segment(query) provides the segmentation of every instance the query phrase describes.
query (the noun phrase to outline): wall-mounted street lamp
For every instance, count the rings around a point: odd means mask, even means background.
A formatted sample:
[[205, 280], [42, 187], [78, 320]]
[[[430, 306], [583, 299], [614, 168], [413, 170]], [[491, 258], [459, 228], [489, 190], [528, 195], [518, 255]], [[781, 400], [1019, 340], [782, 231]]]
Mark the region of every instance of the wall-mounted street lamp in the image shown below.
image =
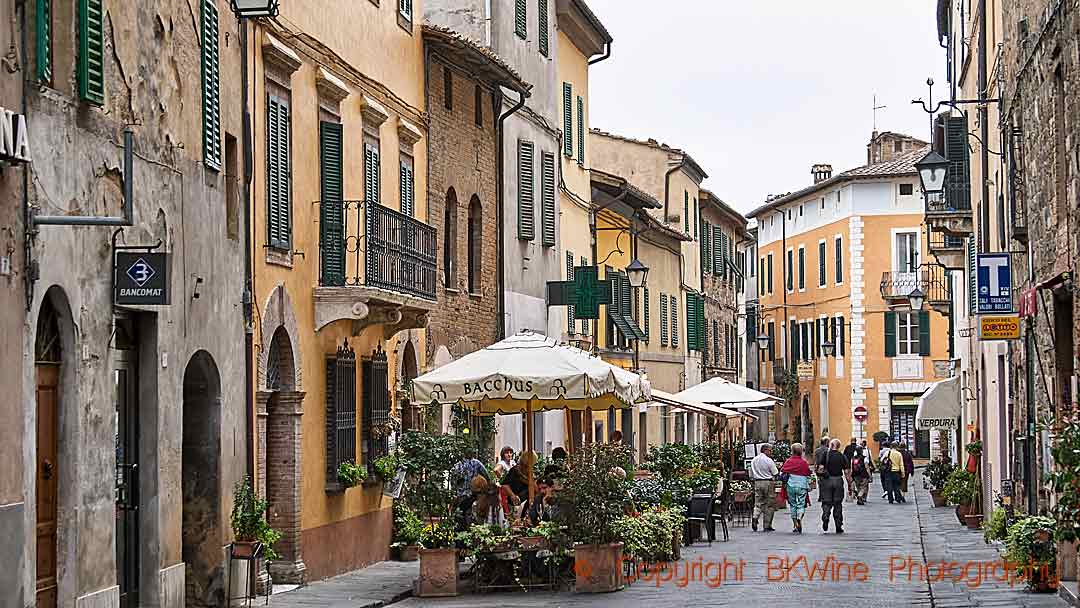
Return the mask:
[[922, 309], [925, 299], [925, 294], [917, 286], [913, 291], [909, 293], [908, 298], [911, 310], [914, 311], [919, 311]]
[[646, 285], [649, 268], [635, 258], [625, 269], [630, 285], [635, 288], [640, 288]]
[[246, 19], [262, 17], [277, 17], [279, 0], [231, 0], [231, 6], [238, 19]]
[[830, 357], [834, 356], [836, 348], [836, 344], [830, 341], [826, 341], [821, 343], [821, 348], [823, 353], [826, 357]]
[[760, 332], [756, 339], [757, 345], [760, 350], [764, 351], [768, 349], [770, 342], [770, 336], [766, 333]]
[[948, 167], [948, 161], [935, 151], [932, 150], [915, 165], [919, 175], [923, 191], [929, 196], [940, 196], [944, 191], [946, 178]]

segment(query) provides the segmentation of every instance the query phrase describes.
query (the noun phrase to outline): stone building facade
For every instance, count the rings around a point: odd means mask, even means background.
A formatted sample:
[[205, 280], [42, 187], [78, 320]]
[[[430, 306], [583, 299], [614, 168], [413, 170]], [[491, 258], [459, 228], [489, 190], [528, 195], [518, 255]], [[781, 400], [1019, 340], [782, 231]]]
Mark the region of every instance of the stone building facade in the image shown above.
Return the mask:
[[[163, 607], [221, 605], [225, 596], [225, 556], [231, 537], [229, 519], [233, 486], [248, 470], [248, 420], [244, 390], [244, 216], [240, 193], [242, 122], [239, 28], [226, 0], [139, 2], [25, 2], [20, 24], [28, 45], [22, 56], [34, 163], [28, 166], [27, 258], [17, 268], [25, 282], [29, 311], [22, 335], [23, 354], [7, 359], [21, 374], [20, 403], [25, 505], [21, 536], [5, 535], [4, 552], [19, 550], [22, 558], [5, 564], [22, 562], [21, 581], [3, 588], [5, 600], [22, 594], [22, 605], [91, 607], [153, 605]], [[154, 274], [170, 295], [166, 305], [121, 305], [113, 292], [113, 271], [148, 289]], [[114, 252], [166, 253], [166, 266], [141, 258], [114, 269]]]
[[737, 383], [743, 378], [742, 354], [745, 347], [740, 337], [738, 317], [738, 297], [744, 289], [746, 271], [742, 261], [741, 248], [747, 241], [745, 218], [710, 191], [702, 189], [699, 201], [700, 210], [701, 294], [704, 300], [704, 317], [702, 358], [704, 370], [703, 380], [718, 377]]
[[427, 94], [426, 107], [430, 120], [428, 194], [431, 221], [443, 238], [439, 249], [439, 307], [432, 312], [426, 332], [427, 361], [431, 369], [494, 343], [498, 338], [497, 298], [501, 283], [497, 270], [497, 252], [493, 236], [497, 231], [498, 146], [499, 122], [495, 113], [500, 104], [502, 87], [525, 93], [529, 88], [506, 63], [474, 41], [443, 27], [425, 25], [424, 29]]

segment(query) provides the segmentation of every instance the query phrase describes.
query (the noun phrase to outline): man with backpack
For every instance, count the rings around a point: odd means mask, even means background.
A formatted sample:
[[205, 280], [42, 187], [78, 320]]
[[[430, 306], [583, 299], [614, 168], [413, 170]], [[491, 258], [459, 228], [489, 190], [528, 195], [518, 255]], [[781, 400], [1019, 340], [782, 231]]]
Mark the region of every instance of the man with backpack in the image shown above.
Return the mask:
[[905, 502], [900, 492], [900, 473], [903, 469], [903, 459], [901, 453], [893, 447], [892, 442], [883, 442], [883, 447], [879, 455], [879, 460], [881, 475], [889, 503]]
[[851, 475], [853, 483], [852, 493], [855, 498], [858, 505], [865, 505], [867, 498], [869, 487], [872, 480], [872, 465], [869, 454], [862, 446], [857, 446], [852, 453], [851, 461]]

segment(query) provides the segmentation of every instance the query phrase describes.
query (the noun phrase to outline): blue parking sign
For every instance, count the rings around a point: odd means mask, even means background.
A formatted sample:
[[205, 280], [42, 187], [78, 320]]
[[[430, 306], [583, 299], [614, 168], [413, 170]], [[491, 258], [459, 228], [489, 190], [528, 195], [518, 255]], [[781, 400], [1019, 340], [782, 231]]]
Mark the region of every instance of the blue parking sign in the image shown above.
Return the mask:
[[1014, 312], [1012, 299], [1011, 278], [1011, 260], [1008, 253], [991, 253], [989, 254], [979, 254], [977, 260], [977, 313], [982, 314], [1009, 313]]

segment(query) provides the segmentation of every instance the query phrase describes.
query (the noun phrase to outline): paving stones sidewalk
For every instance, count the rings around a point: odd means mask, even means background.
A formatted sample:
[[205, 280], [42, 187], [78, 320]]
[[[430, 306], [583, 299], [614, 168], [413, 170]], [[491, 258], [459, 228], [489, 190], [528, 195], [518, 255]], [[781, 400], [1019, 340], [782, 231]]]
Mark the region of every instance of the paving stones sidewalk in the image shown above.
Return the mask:
[[[401, 600], [411, 594], [414, 581], [418, 574], [418, 562], [394, 562], [388, 561], [375, 564], [366, 568], [321, 581], [287, 592], [273, 595], [270, 599], [270, 608], [312, 608], [316, 606], [330, 608], [378, 608]], [[261, 597], [257, 604], [261, 606]]]

